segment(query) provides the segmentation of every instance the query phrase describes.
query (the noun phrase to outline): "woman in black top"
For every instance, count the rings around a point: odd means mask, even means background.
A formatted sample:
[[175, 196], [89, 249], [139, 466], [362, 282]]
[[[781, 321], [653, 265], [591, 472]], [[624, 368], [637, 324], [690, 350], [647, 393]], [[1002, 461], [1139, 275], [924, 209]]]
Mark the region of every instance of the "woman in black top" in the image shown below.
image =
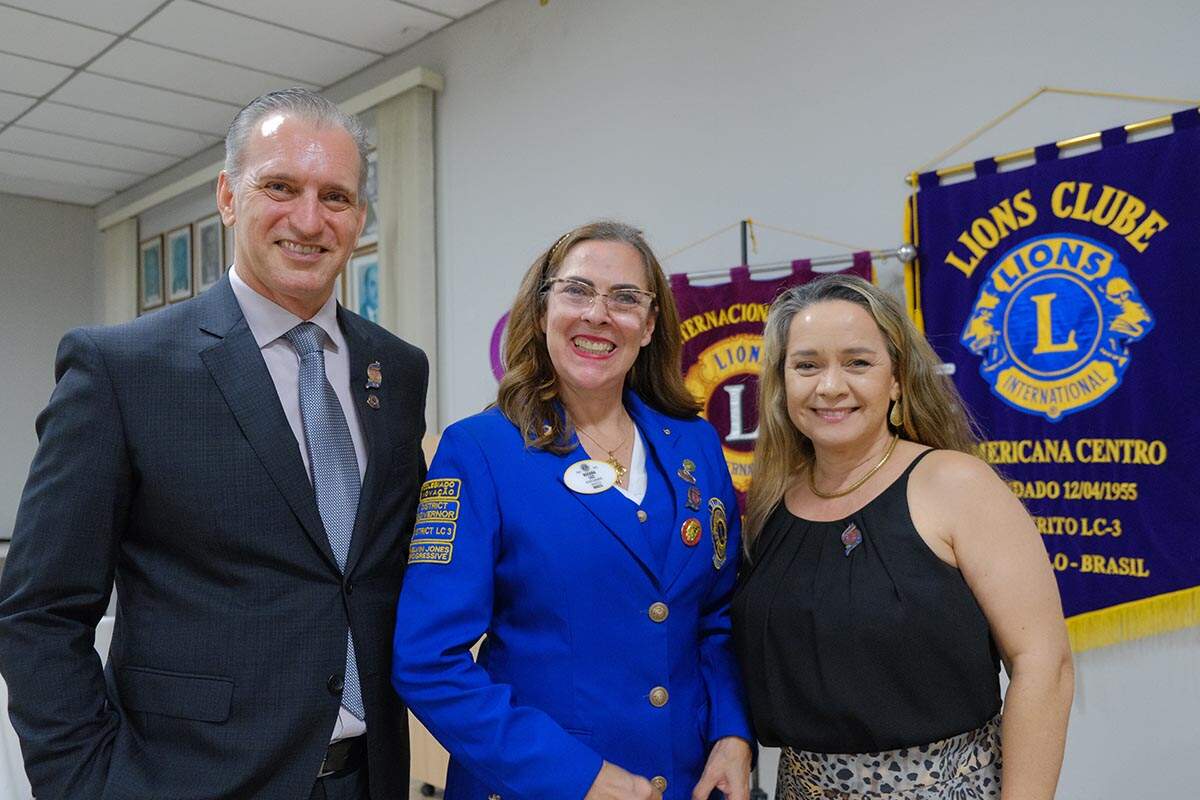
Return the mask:
[[[829, 276], [786, 292], [772, 306], [766, 326], [760, 392], [760, 429], [745, 529], [749, 557], [733, 607], [735, 637], [760, 741], [782, 748], [777, 795], [780, 800], [893, 796], [913, 800], [989, 797], [1028, 800], [1053, 797], [1061, 763], [1073, 686], [1072, 663], [1057, 589], [1040, 537], [1022, 505], [988, 466], [973, 456], [976, 441], [966, 412], [950, 381], [937, 372], [937, 358], [894, 299], [865, 281], [851, 276]], [[1002, 723], [998, 671], [1001, 658], [1010, 676]]]

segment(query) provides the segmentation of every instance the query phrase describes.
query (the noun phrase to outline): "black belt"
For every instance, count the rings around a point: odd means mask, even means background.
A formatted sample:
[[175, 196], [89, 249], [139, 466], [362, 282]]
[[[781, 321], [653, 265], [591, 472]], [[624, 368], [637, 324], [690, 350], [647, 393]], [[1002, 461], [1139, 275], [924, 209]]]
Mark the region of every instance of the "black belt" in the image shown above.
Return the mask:
[[362, 766], [366, 758], [366, 735], [360, 735], [355, 737], [339, 740], [330, 744], [327, 749], [318, 774], [318, 779], [328, 777], [335, 778], [343, 776], [353, 772]]

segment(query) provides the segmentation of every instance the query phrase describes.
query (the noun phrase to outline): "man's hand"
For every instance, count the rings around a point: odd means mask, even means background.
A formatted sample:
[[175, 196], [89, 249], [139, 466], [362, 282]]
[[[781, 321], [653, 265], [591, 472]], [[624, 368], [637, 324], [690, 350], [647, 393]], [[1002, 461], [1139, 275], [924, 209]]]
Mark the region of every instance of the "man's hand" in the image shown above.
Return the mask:
[[726, 737], [717, 741], [711, 751], [700, 779], [692, 793], [693, 800], [708, 800], [713, 790], [720, 790], [728, 800], [748, 800], [749, 792], [749, 777], [752, 755], [749, 743], [738, 737]]
[[615, 765], [605, 761], [584, 800], [662, 800], [662, 796], [646, 778], [635, 775]]

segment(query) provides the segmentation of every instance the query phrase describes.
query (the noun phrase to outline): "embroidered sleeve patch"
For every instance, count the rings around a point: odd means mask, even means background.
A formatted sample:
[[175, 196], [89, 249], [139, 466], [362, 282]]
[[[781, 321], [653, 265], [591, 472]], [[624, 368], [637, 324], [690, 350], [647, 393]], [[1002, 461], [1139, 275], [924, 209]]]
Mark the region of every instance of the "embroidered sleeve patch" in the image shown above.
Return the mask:
[[455, 539], [456, 527], [456, 522], [419, 522], [414, 528], [411, 541], [416, 542], [430, 541], [439, 542], [451, 542]]
[[412, 542], [410, 545], [408, 563], [413, 564], [417, 563], [448, 564], [452, 561], [453, 544], [433, 542]]
[[419, 499], [422, 501], [436, 499], [455, 500], [460, 497], [461, 485], [461, 480], [456, 478], [434, 479], [428, 480], [422, 485]]
[[459, 517], [462, 480], [455, 478], [429, 479], [422, 485], [416, 515], [416, 522], [410, 544], [408, 564], [421, 563], [448, 564], [452, 561], [453, 543], [456, 532], [456, 523]]
[[420, 502], [417, 509], [416, 518], [417, 523], [432, 522], [455, 522], [459, 515], [459, 502], [455, 500], [426, 500]]

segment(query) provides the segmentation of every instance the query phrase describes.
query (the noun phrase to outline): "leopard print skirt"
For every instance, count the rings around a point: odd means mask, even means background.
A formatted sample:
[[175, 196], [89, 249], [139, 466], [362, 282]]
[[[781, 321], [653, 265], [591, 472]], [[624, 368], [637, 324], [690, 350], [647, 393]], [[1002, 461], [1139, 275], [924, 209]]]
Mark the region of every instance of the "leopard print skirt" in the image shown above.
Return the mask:
[[998, 715], [979, 729], [929, 744], [885, 752], [849, 755], [816, 753], [782, 748], [775, 800], [873, 800], [886, 797], [892, 800], [980, 800], [999, 797], [1001, 768], [1000, 719]]

